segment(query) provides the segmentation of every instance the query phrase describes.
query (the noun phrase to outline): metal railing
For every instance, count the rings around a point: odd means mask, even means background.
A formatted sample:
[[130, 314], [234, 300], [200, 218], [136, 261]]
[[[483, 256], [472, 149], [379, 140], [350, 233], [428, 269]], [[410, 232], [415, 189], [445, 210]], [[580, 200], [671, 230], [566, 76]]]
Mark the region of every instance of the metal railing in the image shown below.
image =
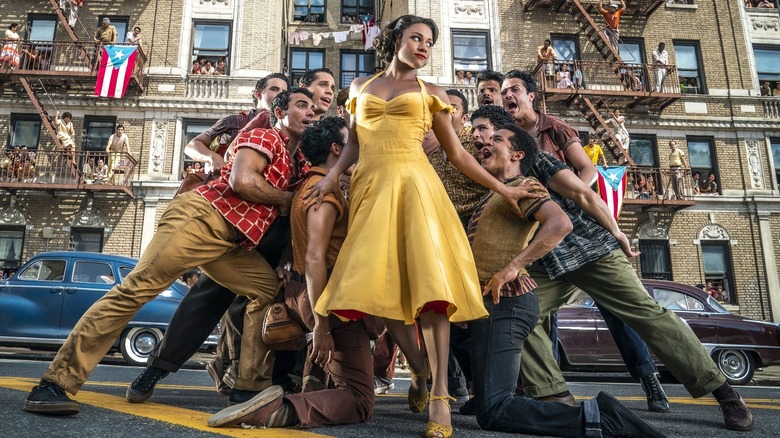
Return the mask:
[[[666, 200], [687, 201], [693, 201], [694, 190], [692, 177], [689, 169], [665, 169], [646, 167], [628, 167], [627, 172], [627, 177], [625, 201], [631, 203], [646, 203], [650, 204], [661, 203]], [[679, 193], [674, 192], [677, 188]]]
[[675, 65], [666, 65], [664, 69], [658, 68], [653, 64], [631, 63], [622, 63], [603, 61], [552, 61], [538, 64], [534, 70], [535, 77], [544, 91], [573, 89], [634, 94], [639, 93], [653, 93], [680, 94], [680, 83], [678, 73]]
[[137, 160], [127, 152], [118, 153], [87, 151], [72, 152], [65, 150], [38, 150], [28, 151], [15, 149], [7, 152], [0, 159], [0, 187], [18, 187], [46, 189], [89, 189], [104, 190], [114, 188], [130, 188]]

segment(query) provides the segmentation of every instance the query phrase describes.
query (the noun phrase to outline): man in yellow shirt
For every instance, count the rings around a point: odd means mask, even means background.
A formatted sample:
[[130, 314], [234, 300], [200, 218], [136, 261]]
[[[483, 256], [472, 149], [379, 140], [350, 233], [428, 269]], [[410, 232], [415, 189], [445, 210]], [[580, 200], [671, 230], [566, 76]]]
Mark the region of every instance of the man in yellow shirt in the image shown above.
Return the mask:
[[591, 134], [589, 138], [589, 142], [583, 148], [585, 152], [592, 161], [594, 165], [598, 165], [600, 159], [604, 168], [608, 167], [603, 151], [600, 145], [595, 143], [596, 138], [596, 134]]
[[[683, 186], [681, 182], [689, 166], [685, 157], [685, 155], [681, 150], [677, 148], [677, 143], [674, 139], [669, 142], [670, 152], [669, 156], [670, 178], [671, 185], [677, 199], [683, 199], [683, 194], [682, 192]], [[671, 192], [667, 195], [671, 198]]]

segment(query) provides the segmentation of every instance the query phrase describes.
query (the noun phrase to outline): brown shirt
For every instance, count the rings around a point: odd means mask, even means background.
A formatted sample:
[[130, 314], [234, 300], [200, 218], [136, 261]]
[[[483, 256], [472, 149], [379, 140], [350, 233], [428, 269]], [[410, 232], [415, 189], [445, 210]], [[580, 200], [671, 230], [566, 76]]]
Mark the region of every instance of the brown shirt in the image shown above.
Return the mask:
[[[308, 221], [307, 217], [308, 209], [301, 198], [302, 194], [306, 192], [308, 188], [320, 181], [327, 172], [321, 167], [312, 167], [302, 185], [294, 195], [290, 213], [291, 237], [293, 252], [293, 270], [300, 274], [305, 274], [305, 260], [308, 243]], [[348, 209], [347, 202], [342, 193], [335, 194], [329, 193], [324, 196], [323, 202], [332, 204], [338, 211], [337, 221], [332, 232], [326, 257], [326, 265], [329, 270], [334, 266], [339, 252], [346, 236], [348, 221]]]
[[[448, 160], [442, 148], [440, 147], [428, 155], [428, 159], [441, 180], [450, 199], [454, 205], [459, 216], [463, 216], [470, 217], [478, 203], [488, 190], [465, 175]], [[463, 130], [460, 135], [461, 144], [471, 155], [477, 158], [477, 152], [471, 137], [471, 126], [466, 126]]]
[[536, 135], [540, 150], [550, 153], [558, 160], [568, 165], [565, 155], [565, 153], [571, 145], [580, 141], [578, 132], [561, 119], [541, 112], [537, 112], [538, 120]]
[[117, 32], [115, 26], [109, 25], [105, 30], [102, 26], [97, 29], [95, 33], [95, 38], [99, 40], [100, 42], [105, 44], [109, 44], [116, 41]]

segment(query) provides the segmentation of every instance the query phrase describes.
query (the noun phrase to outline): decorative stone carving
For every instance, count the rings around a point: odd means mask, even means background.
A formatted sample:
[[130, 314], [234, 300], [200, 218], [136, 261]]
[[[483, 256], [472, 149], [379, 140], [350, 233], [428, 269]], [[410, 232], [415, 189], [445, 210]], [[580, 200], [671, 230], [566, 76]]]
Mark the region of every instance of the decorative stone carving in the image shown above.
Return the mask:
[[166, 153], [167, 135], [168, 125], [167, 121], [153, 121], [152, 136], [148, 173], [160, 174], [163, 173]]
[[476, 16], [483, 17], [485, 14], [485, 6], [483, 0], [477, 1], [462, 1], [454, 2], [454, 15], [459, 16], [457, 15]]
[[727, 232], [724, 228], [717, 224], [709, 224], [702, 228], [699, 234], [699, 240], [730, 240], [729, 234]]
[[25, 214], [19, 209], [12, 205], [11, 206], [4, 208], [0, 210], [0, 224], [5, 225], [19, 225], [23, 226], [27, 224], [27, 220]]
[[663, 225], [657, 222], [651, 221], [647, 221], [638, 227], [638, 233], [639, 239], [665, 240], [669, 239], [668, 233], [668, 229]]
[[764, 187], [764, 181], [763, 168], [761, 160], [760, 147], [759, 142], [754, 140], [749, 140], [745, 142], [747, 158], [748, 158], [749, 172], [751, 183], [751, 187], [755, 189]]
[[780, 32], [780, 20], [776, 17], [751, 17], [752, 29], [756, 31], [762, 32], [766, 32], [775, 33]]
[[71, 223], [71, 227], [86, 228], [106, 228], [106, 221], [103, 215], [99, 211], [95, 210], [90, 206], [76, 213]]
[[200, 0], [200, 4], [209, 4], [216, 5], [219, 3], [226, 5], [224, 6], [229, 6], [230, 2], [230, 0]]

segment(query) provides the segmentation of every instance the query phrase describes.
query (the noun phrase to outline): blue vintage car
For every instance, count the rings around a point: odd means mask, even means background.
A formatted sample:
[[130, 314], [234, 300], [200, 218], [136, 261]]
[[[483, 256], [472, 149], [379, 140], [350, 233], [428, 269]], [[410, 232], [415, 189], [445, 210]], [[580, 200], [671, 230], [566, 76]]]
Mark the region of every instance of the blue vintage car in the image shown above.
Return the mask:
[[[35, 256], [17, 270], [11, 278], [0, 282], [0, 345], [44, 349], [56, 349], [62, 344], [80, 318], [89, 307], [123, 279], [137, 265], [137, 259], [114, 255], [86, 252], [45, 252]], [[129, 323], [113, 346], [112, 351], [119, 351], [127, 362], [134, 365], [144, 365], [150, 353], [161, 339], [175, 310], [188, 291], [188, 286], [177, 280], [170, 288], [142, 307]], [[216, 337], [212, 336], [203, 347], [207, 348], [214, 345]]]

